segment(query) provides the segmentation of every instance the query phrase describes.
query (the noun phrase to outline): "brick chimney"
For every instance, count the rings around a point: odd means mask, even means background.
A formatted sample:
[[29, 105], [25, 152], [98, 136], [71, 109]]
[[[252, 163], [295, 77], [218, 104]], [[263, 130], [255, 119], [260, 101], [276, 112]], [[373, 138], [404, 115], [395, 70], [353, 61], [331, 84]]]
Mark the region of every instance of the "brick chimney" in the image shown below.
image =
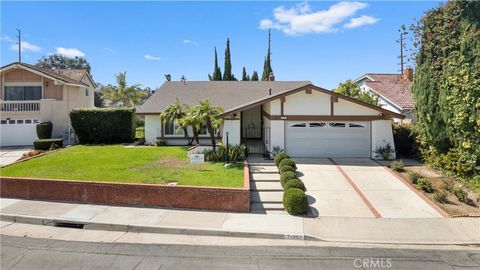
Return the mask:
[[275, 81], [275, 77], [273, 72], [270, 72], [268, 79], [268, 81]]
[[412, 68], [408, 67], [410, 68], [405, 68], [403, 74], [403, 78], [410, 81], [413, 81], [413, 68]]

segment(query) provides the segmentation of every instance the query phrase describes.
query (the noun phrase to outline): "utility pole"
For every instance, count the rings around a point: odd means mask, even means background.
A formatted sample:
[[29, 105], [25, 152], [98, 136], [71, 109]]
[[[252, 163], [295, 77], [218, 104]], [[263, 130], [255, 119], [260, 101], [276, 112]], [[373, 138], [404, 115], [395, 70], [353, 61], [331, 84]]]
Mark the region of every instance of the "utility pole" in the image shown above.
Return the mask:
[[18, 38], [18, 43], [17, 41], [18, 47], [18, 60], [21, 64], [21, 31], [20, 29], [16, 29], [18, 33], [16, 37]]
[[397, 58], [400, 58], [400, 71], [403, 76], [404, 70], [404, 57], [405, 59], [404, 53], [405, 45], [404, 40], [404, 36], [408, 34], [404, 25], [403, 24], [399, 30], [400, 36], [399, 40], [396, 41], [399, 43], [400, 43], [400, 56]]

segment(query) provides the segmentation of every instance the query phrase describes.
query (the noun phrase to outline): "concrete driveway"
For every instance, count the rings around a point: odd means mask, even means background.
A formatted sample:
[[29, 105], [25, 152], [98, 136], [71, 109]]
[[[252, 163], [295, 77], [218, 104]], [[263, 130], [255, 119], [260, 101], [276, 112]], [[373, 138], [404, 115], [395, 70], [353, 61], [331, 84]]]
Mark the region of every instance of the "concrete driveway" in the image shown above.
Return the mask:
[[30, 146], [18, 146], [16, 147], [2, 147], [0, 150], [0, 166], [2, 166], [10, 164], [22, 157], [23, 153], [30, 151], [33, 148]]
[[318, 216], [353, 217], [398, 218], [423, 218], [442, 217], [442, 215], [427, 202], [391, 173], [371, 159], [365, 158], [295, 158], [300, 176], [306, 186], [313, 215]]

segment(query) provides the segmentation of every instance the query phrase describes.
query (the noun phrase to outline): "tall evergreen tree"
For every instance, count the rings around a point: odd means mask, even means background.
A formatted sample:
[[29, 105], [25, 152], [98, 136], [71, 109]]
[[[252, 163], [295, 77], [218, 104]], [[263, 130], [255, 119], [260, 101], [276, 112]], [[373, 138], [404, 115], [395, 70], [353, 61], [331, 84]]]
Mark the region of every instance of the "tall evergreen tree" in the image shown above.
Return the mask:
[[271, 52], [270, 48], [271, 40], [271, 29], [269, 29], [268, 38], [268, 48], [266, 57], [264, 63], [264, 68], [262, 76], [262, 81], [268, 80], [270, 73], [274, 72], [271, 66]]
[[250, 81], [250, 78], [246, 71], [245, 67], [243, 67], [242, 74], [242, 81]]
[[220, 81], [222, 80], [222, 76], [220, 68], [218, 64], [218, 60], [216, 46], [215, 49], [215, 53], [214, 68], [213, 75], [208, 75], [210, 81]]
[[232, 73], [231, 54], [230, 53], [230, 42], [228, 38], [227, 39], [225, 53], [225, 58], [224, 69], [223, 80], [228, 81], [236, 80], [233, 74]]
[[251, 81], [259, 81], [259, 77], [257, 71], [254, 70], [251, 77]]

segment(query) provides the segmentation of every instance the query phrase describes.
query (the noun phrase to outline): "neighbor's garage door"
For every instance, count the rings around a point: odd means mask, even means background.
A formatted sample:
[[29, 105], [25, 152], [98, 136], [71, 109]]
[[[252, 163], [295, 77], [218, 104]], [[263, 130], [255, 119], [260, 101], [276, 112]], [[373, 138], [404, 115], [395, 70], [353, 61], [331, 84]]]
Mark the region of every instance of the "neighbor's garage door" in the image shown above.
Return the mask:
[[29, 145], [33, 145], [33, 141], [37, 139], [36, 130], [36, 125], [40, 121], [37, 119], [20, 119], [12, 120], [14, 119], [6, 120], [2, 119], [0, 126], [0, 146], [14, 146]]
[[370, 122], [322, 122], [286, 121], [286, 136], [285, 140], [287, 153], [293, 157], [370, 157]]

